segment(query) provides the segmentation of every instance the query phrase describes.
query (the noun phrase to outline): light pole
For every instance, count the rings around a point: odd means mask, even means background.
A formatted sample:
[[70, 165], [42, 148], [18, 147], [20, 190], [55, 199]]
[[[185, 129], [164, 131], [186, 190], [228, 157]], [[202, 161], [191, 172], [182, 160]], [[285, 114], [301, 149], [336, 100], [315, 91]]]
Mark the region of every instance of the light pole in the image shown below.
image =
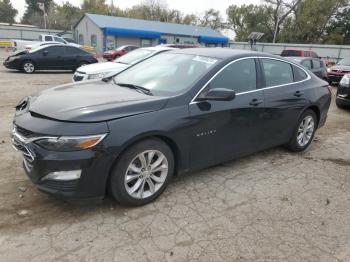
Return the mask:
[[42, 11], [43, 11], [44, 24], [44, 28], [47, 29], [48, 19], [48, 18], [45, 8], [45, 4], [43, 2], [39, 2], [38, 4], [38, 8]]

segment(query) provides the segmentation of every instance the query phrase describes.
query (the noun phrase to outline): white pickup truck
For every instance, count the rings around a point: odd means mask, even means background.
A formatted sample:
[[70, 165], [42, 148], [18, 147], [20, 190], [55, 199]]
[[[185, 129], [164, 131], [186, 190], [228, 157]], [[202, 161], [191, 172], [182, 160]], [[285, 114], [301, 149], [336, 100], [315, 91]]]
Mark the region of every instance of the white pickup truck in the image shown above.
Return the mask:
[[81, 46], [78, 44], [66, 41], [65, 39], [59, 36], [54, 35], [50, 35], [43, 34], [39, 35], [39, 41], [16, 40], [13, 40], [17, 43], [15, 44], [18, 50], [24, 49], [31, 50], [39, 47], [43, 45], [55, 44], [59, 43], [61, 44], [65, 44], [79, 48]]

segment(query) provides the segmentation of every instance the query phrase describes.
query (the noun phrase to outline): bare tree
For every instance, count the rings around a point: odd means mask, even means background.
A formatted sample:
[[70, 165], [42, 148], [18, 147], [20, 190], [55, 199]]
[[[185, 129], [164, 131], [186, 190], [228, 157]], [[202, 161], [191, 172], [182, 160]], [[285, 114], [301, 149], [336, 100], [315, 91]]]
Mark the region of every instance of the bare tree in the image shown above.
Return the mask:
[[276, 41], [277, 35], [280, 29], [280, 27], [284, 21], [297, 7], [301, 1], [302, 0], [265, 0], [266, 3], [270, 5], [273, 9], [274, 31], [273, 43], [277, 42]]

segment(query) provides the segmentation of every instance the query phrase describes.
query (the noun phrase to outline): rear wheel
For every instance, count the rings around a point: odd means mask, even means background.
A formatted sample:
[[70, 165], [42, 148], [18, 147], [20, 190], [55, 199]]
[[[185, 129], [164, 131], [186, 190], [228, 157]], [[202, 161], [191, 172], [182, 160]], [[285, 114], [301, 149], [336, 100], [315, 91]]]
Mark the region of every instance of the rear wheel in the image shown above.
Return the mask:
[[298, 121], [294, 131], [291, 139], [287, 146], [291, 151], [297, 152], [304, 151], [311, 143], [315, 134], [317, 126], [317, 118], [315, 113], [313, 110], [307, 109], [301, 116]]
[[137, 206], [146, 204], [157, 198], [165, 189], [173, 175], [174, 169], [174, 157], [170, 148], [163, 142], [157, 139], [147, 139], [132, 146], [121, 156], [116, 166], [112, 172], [110, 182], [110, 191], [112, 195], [120, 204], [124, 205]]
[[22, 71], [28, 74], [34, 73], [36, 68], [35, 67], [34, 63], [32, 61], [28, 60], [26, 62], [25, 60], [22, 64]]

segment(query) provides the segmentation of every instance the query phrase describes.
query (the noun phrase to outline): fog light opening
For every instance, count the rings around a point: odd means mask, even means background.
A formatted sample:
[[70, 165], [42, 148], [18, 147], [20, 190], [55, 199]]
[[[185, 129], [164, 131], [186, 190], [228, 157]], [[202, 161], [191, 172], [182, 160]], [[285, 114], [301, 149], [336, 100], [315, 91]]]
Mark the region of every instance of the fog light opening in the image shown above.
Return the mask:
[[58, 171], [52, 172], [48, 174], [42, 178], [43, 181], [48, 179], [53, 180], [65, 181], [76, 180], [80, 178], [81, 176], [81, 170], [72, 170], [70, 171]]

